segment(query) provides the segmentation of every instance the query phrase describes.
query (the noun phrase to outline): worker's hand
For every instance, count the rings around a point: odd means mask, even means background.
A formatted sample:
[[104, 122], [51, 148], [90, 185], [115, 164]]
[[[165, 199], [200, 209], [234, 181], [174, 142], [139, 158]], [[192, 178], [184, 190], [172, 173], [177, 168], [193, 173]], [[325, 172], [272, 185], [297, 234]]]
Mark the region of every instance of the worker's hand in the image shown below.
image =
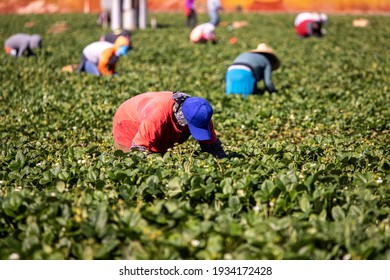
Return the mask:
[[131, 147], [130, 150], [136, 149], [142, 152], [146, 152], [148, 151], [146, 147], [138, 145], [133, 142]]
[[207, 152], [211, 154], [216, 158], [221, 159], [226, 157], [226, 155], [222, 147], [222, 144], [220, 140], [218, 138], [217, 141], [215, 143], [211, 144], [206, 144], [199, 142], [201, 147], [201, 149], [203, 152]]

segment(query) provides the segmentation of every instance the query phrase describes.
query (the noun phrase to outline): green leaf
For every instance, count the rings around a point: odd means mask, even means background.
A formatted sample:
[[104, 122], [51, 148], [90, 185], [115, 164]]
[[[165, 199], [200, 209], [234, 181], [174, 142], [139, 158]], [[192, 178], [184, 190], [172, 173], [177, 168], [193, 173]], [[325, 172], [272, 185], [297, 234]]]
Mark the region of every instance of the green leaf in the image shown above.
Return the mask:
[[119, 240], [111, 238], [109, 238], [103, 240], [98, 248], [94, 252], [94, 259], [105, 259], [109, 258], [111, 252], [116, 249], [117, 246], [120, 245], [121, 242]]
[[62, 181], [57, 181], [56, 185], [56, 189], [59, 190], [57, 191], [61, 193], [64, 192], [64, 191], [66, 187], [65, 183]]
[[306, 213], [310, 213], [311, 209], [311, 204], [309, 199], [307, 195], [304, 193], [301, 197], [299, 201], [299, 205], [301, 210], [302, 210], [302, 212]]
[[343, 222], [345, 219], [345, 214], [341, 207], [339, 206], [336, 206], [332, 207], [331, 211], [333, 219], [338, 222]]
[[173, 213], [179, 209], [177, 202], [175, 201], [170, 200], [170, 201], [165, 202], [165, 204], [164, 204], [169, 213]]
[[230, 209], [231, 212], [235, 214], [240, 212], [242, 208], [242, 204], [241, 204], [238, 196], [231, 196], [228, 201], [228, 205]]
[[190, 182], [191, 186], [192, 189], [193, 187], [193, 189], [201, 187], [202, 181], [203, 181], [201, 177], [196, 175], [194, 176], [193, 176]]
[[169, 181], [167, 187], [167, 193], [168, 197], [173, 197], [181, 193], [182, 191], [181, 184], [181, 180], [179, 177], [175, 177], [170, 180]]
[[100, 205], [99, 205], [95, 212], [93, 217], [93, 221], [96, 233], [97, 233], [98, 237], [102, 238], [105, 234], [107, 231], [107, 227], [106, 227], [108, 219], [108, 217], [107, 206], [104, 204]]
[[39, 181], [40, 184], [43, 185], [47, 184], [51, 182], [52, 182], [52, 178], [49, 172], [47, 171], [42, 174], [42, 177]]
[[94, 168], [90, 167], [88, 170], [86, 177], [86, 179], [90, 182], [95, 182], [97, 180], [98, 176], [98, 172]]

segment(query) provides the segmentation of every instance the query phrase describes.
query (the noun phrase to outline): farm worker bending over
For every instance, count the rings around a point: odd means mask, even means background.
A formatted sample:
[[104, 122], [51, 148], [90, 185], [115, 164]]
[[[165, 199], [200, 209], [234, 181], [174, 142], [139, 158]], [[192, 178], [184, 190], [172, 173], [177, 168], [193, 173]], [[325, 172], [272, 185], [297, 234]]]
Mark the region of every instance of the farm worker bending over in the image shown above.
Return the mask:
[[264, 80], [265, 87], [270, 93], [277, 92], [272, 81], [272, 71], [278, 69], [280, 65], [280, 62], [278, 58], [274, 53], [273, 49], [264, 43], [260, 43], [256, 49], [245, 52], [237, 56], [233, 62], [228, 68], [226, 74], [226, 94], [243, 94], [245, 97], [251, 94], [257, 93], [257, 82]]
[[131, 32], [127, 30], [121, 30], [121, 29], [116, 31], [108, 33], [100, 37], [100, 41], [105, 41], [114, 44], [116, 40], [119, 36], [123, 36], [127, 38], [129, 41], [129, 49], [132, 49], [132, 43], [131, 36]]
[[210, 153], [217, 158], [223, 158], [226, 156], [221, 144], [214, 131], [212, 120], [213, 109], [207, 100], [199, 97], [192, 97], [186, 93], [178, 92], [165, 91], [161, 92], [149, 92], [140, 94], [129, 99], [120, 105], [114, 116], [112, 131], [115, 145], [115, 148], [127, 152], [134, 148], [152, 153], [164, 153], [176, 143], [180, 144], [186, 141], [190, 135], [199, 142], [202, 151]]
[[213, 43], [214, 44], [216, 43], [215, 28], [214, 24], [208, 23], [204, 23], [197, 26], [191, 31], [190, 36], [190, 41], [193, 43], [206, 43], [209, 41]]
[[129, 49], [129, 41], [125, 36], [120, 36], [116, 39], [114, 44], [107, 42], [101, 41], [92, 43], [85, 47], [82, 53], [80, 61], [78, 66], [77, 73], [86, 72], [95, 76], [115, 74], [115, 67], [120, 57], [126, 55]]
[[186, 23], [186, 27], [189, 28], [193, 28], [196, 26], [197, 22], [197, 16], [195, 6], [195, 0], [184, 0], [185, 7]]
[[21, 57], [24, 55], [29, 56], [33, 56], [35, 55], [32, 49], [41, 48], [42, 46], [42, 39], [40, 35], [36, 34], [31, 35], [22, 33], [18, 33], [18, 34], [13, 35], [6, 40], [4, 45], [4, 49], [7, 54], [13, 56]]
[[325, 32], [325, 30], [321, 27], [328, 22], [328, 18], [326, 14], [322, 13], [318, 13], [304, 12], [306, 13], [302, 13], [298, 14], [294, 21], [295, 30], [297, 34], [300, 38], [304, 38], [312, 36], [318, 37], [322, 37]]
[[300, 24], [302, 22], [306, 20], [311, 20], [320, 21], [324, 23], [325, 24], [327, 23], [328, 19], [327, 15], [325, 13], [307, 12], [302, 12], [297, 15], [294, 21], [294, 26], [296, 26]]

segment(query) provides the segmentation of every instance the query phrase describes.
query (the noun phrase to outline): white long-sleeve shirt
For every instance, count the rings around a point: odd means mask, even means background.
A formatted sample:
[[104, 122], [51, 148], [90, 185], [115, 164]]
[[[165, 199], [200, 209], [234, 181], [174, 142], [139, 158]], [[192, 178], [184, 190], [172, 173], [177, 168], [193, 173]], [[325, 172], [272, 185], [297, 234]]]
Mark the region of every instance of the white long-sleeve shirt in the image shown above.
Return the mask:
[[107, 42], [103, 41], [98, 41], [100, 42], [95, 42], [88, 45], [84, 48], [83, 53], [87, 60], [94, 63], [94, 64], [98, 64], [102, 55], [103, 51], [114, 46], [112, 43]]

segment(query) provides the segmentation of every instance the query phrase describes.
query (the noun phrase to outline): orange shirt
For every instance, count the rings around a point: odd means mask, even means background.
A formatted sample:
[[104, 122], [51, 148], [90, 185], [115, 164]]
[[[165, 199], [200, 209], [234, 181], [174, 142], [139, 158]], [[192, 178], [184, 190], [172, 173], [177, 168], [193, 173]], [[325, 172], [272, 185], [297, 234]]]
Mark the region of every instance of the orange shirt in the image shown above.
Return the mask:
[[[143, 93], [131, 98], [120, 105], [114, 116], [112, 133], [115, 142], [130, 149], [133, 143], [138, 146], [142, 146], [153, 152], [164, 152], [173, 147], [175, 143], [181, 144], [187, 140], [191, 134], [187, 126], [181, 126], [176, 124], [173, 109], [175, 102], [172, 98], [173, 92], [169, 91], [163, 92], [151, 92]], [[210, 144], [216, 143], [217, 139], [211, 120], [210, 125], [212, 138], [207, 141], [201, 143]]]

